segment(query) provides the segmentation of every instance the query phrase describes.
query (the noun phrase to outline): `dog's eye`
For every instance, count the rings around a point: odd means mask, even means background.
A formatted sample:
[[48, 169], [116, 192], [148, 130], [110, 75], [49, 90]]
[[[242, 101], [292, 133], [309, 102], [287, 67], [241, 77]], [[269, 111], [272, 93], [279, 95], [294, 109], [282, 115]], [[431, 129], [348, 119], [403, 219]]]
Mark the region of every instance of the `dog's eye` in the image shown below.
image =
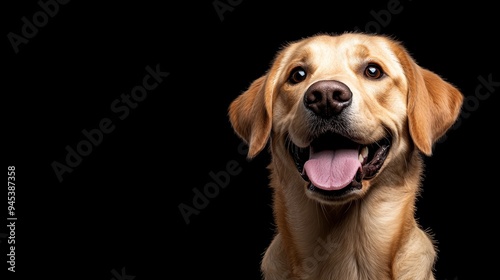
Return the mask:
[[364, 73], [366, 77], [373, 79], [377, 79], [381, 78], [384, 74], [379, 65], [375, 64], [370, 64], [365, 68]]
[[305, 70], [301, 67], [297, 67], [293, 69], [288, 79], [290, 83], [294, 84], [298, 83], [302, 81], [306, 78], [307, 74]]

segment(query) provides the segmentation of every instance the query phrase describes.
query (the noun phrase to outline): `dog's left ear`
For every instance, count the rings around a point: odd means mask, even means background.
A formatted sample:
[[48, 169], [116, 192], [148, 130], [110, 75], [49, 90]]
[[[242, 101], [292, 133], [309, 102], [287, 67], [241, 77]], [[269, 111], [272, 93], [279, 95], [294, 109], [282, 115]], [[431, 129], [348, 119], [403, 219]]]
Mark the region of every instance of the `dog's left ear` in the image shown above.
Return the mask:
[[272, 125], [272, 106], [275, 93], [277, 74], [279, 69], [279, 65], [282, 55], [278, 55], [272, 66], [265, 75], [252, 82], [248, 89], [235, 99], [229, 106], [229, 118], [233, 128], [239, 137], [243, 139], [249, 146], [247, 157], [251, 159], [257, 155], [266, 145], [270, 136]]
[[408, 81], [408, 92], [407, 103], [409, 130], [414, 143], [421, 152], [428, 156], [432, 155], [432, 148], [434, 143], [445, 134], [448, 129], [452, 126], [458, 117], [463, 101], [463, 97], [460, 91], [454, 86], [444, 80], [438, 75], [417, 65], [405, 50], [398, 53]]

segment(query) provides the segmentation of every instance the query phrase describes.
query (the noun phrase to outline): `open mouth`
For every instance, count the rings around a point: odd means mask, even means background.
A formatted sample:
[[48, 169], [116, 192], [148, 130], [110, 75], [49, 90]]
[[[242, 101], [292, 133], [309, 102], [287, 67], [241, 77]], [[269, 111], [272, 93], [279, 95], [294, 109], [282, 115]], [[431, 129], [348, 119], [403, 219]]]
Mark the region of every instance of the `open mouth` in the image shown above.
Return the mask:
[[328, 196], [339, 196], [357, 189], [361, 189], [362, 181], [373, 178], [378, 172], [382, 166], [388, 154], [391, 142], [389, 137], [385, 137], [371, 144], [365, 145], [360, 144], [338, 134], [332, 133], [327, 133], [313, 140], [309, 147], [303, 148], [299, 148], [290, 141], [289, 146], [289, 150], [294, 160], [298, 170], [306, 181], [310, 183], [309, 190], [315, 191]]

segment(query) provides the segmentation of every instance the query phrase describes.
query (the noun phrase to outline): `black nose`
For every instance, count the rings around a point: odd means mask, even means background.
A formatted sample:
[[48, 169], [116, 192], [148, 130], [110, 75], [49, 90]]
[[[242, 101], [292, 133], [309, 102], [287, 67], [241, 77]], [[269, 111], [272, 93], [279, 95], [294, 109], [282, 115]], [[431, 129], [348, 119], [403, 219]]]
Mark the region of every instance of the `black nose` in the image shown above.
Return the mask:
[[305, 106], [319, 116], [326, 118], [340, 114], [342, 110], [350, 105], [352, 100], [352, 93], [348, 87], [344, 83], [333, 80], [325, 80], [316, 82], [309, 87], [304, 96], [304, 102]]

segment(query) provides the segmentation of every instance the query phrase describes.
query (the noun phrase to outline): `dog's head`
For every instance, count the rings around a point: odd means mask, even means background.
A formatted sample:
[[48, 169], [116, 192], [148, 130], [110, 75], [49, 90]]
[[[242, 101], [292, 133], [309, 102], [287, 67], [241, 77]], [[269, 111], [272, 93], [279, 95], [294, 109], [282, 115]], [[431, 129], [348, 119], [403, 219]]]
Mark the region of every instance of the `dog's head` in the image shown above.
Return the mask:
[[436, 140], [446, 132], [457, 118], [462, 102], [462, 95], [457, 89], [434, 73], [419, 66], [400, 43], [386, 36], [351, 33], [338, 35], [317, 35], [288, 44], [276, 56], [266, 74], [253, 82], [246, 91], [233, 101], [229, 109], [229, 117], [234, 130], [249, 146], [248, 157], [253, 159], [271, 140], [272, 160], [279, 161], [283, 169], [294, 168], [295, 176], [301, 176], [309, 196], [322, 202], [344, 202], [362, 196], [378, 178], [389, 163], [403, 165], [408, 155], [415, 150], [429, 156]]

